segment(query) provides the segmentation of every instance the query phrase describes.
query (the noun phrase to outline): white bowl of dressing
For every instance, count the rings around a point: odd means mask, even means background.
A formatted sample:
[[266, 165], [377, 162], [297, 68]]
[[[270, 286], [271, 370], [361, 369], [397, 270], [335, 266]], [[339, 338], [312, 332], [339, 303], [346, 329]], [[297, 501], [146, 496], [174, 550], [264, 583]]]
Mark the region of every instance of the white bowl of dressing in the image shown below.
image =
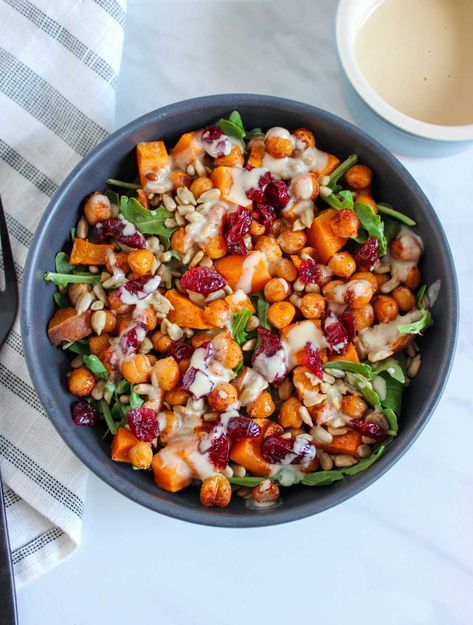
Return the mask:
[[473, 139], [473, 0], [340, 0], [336, 21], [336, 38], [340, 62], [347, 79], [363, 102], [373, 111], [391, 125], [418, 138], [435, 142], [465, 144]]

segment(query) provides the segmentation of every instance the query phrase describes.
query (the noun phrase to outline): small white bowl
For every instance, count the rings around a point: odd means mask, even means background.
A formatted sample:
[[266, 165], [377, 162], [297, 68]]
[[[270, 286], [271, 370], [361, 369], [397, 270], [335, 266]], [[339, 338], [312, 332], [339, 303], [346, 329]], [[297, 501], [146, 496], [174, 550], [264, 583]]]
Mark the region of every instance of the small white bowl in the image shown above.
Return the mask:
[[336, 18], [336, 41], [340, 61], [343, 71], [352, 87], [367, 106], [379, 116], [395, 127], [416, 137], [436, 142], [451, 143], [462, 143], [464, 148], [466, 143], [473, 140], [473, 124], [452, 126], [447, 126], [428, 123], [413, 118], [401, 112], [382, 99], [369, 83], [358, 66], [354, 50], [356, 37], [365, 20], [380, 0], [340, 0]]

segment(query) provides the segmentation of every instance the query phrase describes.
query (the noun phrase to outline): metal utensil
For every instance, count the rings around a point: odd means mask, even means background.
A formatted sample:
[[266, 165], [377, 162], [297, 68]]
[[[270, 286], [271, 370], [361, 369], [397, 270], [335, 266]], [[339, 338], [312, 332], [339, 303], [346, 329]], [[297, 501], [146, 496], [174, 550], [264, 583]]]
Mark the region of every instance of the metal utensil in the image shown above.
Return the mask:
[[[5, 287], [0, 292], [0, 348], [2, 347], [15, 320], [18, 308], [18, 292], [17, 281], [12, 252], [2, 203], [0, 197], [0, 235], [4, 268]], [[0, 625], [14, 625], [18, 623], [14, 579], [10, 548], [2, 483], [0, 474], [0, 593], [2, 604], [0, 612]]]

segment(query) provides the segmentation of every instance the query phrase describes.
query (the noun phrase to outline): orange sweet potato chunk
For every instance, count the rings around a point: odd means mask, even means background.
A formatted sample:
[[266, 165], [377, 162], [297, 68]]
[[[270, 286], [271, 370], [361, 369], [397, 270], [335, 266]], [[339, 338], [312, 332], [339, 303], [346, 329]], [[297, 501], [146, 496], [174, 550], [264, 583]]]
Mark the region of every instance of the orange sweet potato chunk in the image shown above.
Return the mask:
[[76, 238], [74, 241], [70, 257], [70, 263], [74, 265], [105, 265], [108, 253], [114, 250], [114, 245], [104, 244], [96, 244], [83, 239]]
[[65, 308], [57, 310], [49, 322], [48, 327], [48, 337], [53, 345], [57, 346], [63, 342], [72, 342], [84, 338], [92, 333], [91, 318], [92, 312], [89, 310], [79, 315], [74, 308]]
[[329, 357], [329, 361], [343, 360], [350, 361], [356, 363], [360, 362], [358, 354], [356, 349], [353, 343], [349, 343], [346, 352], [342, 355], [334, 355]]
[[193, 479], [192, 470], [183, 459], [176, 454], [170, 454], [166, 447], [154, 455], [151, 465], [153, 471], [155, 483], [161, 488], [169, 492], [177, 492], [185, 488], [191, 484]]
[[[252, 274], [248, 293], [254, 293], [263, 290], [265, 285], [271, 278], [264, 257], [262, 257], [256, 264], [251, 264], [251, 255], [259, 252], [251, 252], [246, 256], [232, 255], [228, 255], [214, 262], [215, 269], [222, 275], [233, 290], [241, 288], [246, 291], [248, 290], [242, 287], [245, 285], [239, 285], [240, 280], [244, 271], [251, 271]], [[249, 266], [249, 270], [244, 268]]]
[[134, 436], [131, 431], [124, 427], [119, 427], [113, 438], [111, 446], [111, 454], [112, 460], [119, 462], [129, 462], [129, 453], [131, 448], [135, 445], [140, 442], [139, 439]]
[[347, 240], [334, 234], [331, 225], [331, 219], [336, 213], [336, 209], [329, 209], [319, 214], [314, 220], [308, 234], [308, 243], [315, 248], [318, 259], [324, 264], [337, 252], [346, 244]]
[[330, 453], [337, 454], [345, 454], [355, 456], [358, 448], [362, 444], [361, 435], [359, 432], [351, 431], [346, 434], [334, 436], [332, 443], [322, 444], [317, 442], [313, 443], [318, 447]]
[[185, 169], [187, 166], [204, 153], [204, 150], [198, 140], [198, 135], [199, 131], [194, 131], [183, 134], [173, 149], [171, 155], [177, 167]]
[[175, 323], [182, 328], [190, 328], [202, 330], [209, 329], [213, 327], [204, 320], [204, 309], [193, 303], [189, 298], [175, 290], [168, 290], [165, 297], [170, 301], [174, 308], [174, 309], [169, 312], [168, 319], [171, 323]]
[[210, 177], [215, 188], [219, 189], [221, 193], [221, 198], [226, 201], [229, 198], [233, 182], [232, 171], [232, 167], [220, 166], [214, 169], [211, 174]]
[[261, 454], [261, 445], [264, 438], [264, 433], [271, 422], [266, 419], [254, 419], [260, 426], [262, 431], [259, 437], [242, 439], [235, 442], [232, 446], [230, 453], [230, 459], [247, 469], [252, 474], [258, 476], [268, 476], [273, 466], [265, 461]]
[[[144, 187], [149, 180], [148, 174], [154, 174], [161, 169], [165, 169], [169, 167], [169, 158], [164, 141], [154, 141], [152, 142], [142, 142], [137, 144], [136, 149], [137, 162], [141, 185]], [[141, 202], [140, 198], [137, 199]]]

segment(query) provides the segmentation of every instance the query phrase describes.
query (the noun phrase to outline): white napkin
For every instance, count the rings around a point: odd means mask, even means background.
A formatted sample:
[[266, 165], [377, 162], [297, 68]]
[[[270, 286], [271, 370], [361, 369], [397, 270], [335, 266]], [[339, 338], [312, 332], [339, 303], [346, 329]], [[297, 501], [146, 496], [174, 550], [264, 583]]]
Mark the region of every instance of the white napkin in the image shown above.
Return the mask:
[[[26, 255], [40, 217], [58, 186], [74, 165], [108, 134], [113, 125], [116, 81], [121, 59], [126, 0], [0, 0], [0, 23], [2, 27], [0, 46], [0, 190], [7, 219], [20, 287]], [[87, 471], [57, 435], [33, 388], [25, 363], [17, 319], [0, 356], [0, 460], [4, 482], [11, 546], [17, 584], [25, 583], [57, 564], [76, 549], [80, 542], [81, 526]]]

